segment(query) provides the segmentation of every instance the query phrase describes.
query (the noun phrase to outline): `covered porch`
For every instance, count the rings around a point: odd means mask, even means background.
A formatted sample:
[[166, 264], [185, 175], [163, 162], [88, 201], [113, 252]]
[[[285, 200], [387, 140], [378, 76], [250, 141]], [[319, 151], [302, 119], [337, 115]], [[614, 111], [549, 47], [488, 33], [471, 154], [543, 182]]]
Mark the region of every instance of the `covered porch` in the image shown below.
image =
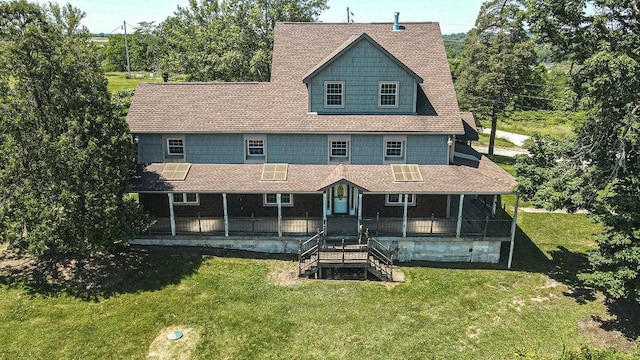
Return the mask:
[[[411, 216], [407, 213], [402, 216], [391, 216], [383, 214], [379, 211], [363, 211], [368, 216], [358, 215], [327, 215], [307, 213], [303, 216], [284, 217], [281, 210], [273, 216], [229, 216], [227, 210], [227, 217], [205, 216], [198, 213], [193, 216], [176, 216], [174, 211], [169, 212], [175, 214], [168, 217], [158, 217], [147, 231], [147, 235], [189, 235], [218, 236], [252, 235], [291, 236], [310, 236], [323, 229], [328, 237], [343, 237], [349, 239], [357, 239], [360, 227], [372, 236], [379, 237], [415, 237], [444, 236], [453, 237], [510, 238], [513, 218], [498, 206], [499, 197], [495, 195], [462, 194], [449, 196], [449, 216]], [[362, 206], [366, 207], [368, 197], [365, 193], [362, 197]]]

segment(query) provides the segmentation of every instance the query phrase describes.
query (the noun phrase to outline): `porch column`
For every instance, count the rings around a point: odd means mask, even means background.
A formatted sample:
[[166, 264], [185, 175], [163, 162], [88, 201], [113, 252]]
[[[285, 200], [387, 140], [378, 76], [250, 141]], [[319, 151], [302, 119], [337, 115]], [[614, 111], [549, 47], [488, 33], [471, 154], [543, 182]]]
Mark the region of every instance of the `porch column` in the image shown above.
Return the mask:
[[463, 210], [464, 198], [464, 194], [460, 194], [459, 204], [458, 215], [456, 233], [456, 238], [460, 238], [461, 233], [462, 219]]
[[276, 196], [278, 211], [278, 236], [281, 237], [282, 237], [282, 211], [281, 194], [277, 192]]
[[323, 232], [326, 237], [327, 227], [327, 194], [326, 189], [323, 193], [323, 205], [322, 218], [322, 222]]
[[405, 238], [407, 234], [407, 224], [408, 204], [408, 194], [403, 194], [403, 214], [402, 233], [402, 237]]
[[508, 262], [508, 269], [510, 269], [512, 264], [513, 253], [515, 236], [517, 225], [517, 216], [519, 201], [519, 196], [516, 192], [516, 196], [513, 216], [512, 220], [511, 235], [511, 241]]
[[492, 216], [496, 216], [497, 200], [498, 195], [497, 194], [493, 196], [492, 211]]
[[361, 225], [362, 225], [362, 208], [363, 194], [359, 193], [361, 194], [358, 194], [358, 204], [357, 208], [358, 226], [358, 233], [359, 233]]
[[174, 211], [173, 194], [174, 193], [168, 193], [169, 208], [170, 216], [170, 225], [172, 237], [176, 235], [176, 227]]
[[228, 237], [229, 235], [229, 226], [228, 211], [227, 198], [227, 194], [223, 192], [222, 196], [223, 202], [223, 210], [224, 224], [225, 236]]

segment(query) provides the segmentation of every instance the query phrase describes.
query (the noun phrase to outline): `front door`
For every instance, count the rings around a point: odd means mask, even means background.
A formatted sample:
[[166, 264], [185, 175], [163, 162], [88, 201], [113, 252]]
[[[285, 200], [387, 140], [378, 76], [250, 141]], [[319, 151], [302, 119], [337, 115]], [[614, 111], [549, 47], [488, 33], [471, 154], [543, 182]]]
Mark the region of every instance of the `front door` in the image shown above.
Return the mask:
[[348, 202], [349, 186], [345, 184], [339, 184], [334, 186], [332, 193], [333, 195], [333, 214], [348, 214]]

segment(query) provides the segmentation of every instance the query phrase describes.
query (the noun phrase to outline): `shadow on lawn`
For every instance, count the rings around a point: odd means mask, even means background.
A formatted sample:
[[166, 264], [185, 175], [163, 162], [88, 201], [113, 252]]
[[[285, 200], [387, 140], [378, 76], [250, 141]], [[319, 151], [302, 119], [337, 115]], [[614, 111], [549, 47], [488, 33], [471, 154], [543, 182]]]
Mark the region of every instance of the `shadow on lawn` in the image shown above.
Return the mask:
[[93, 256], [71, 255], [53, 255], [36, 258], [11, 251], [0, 252], [0, 284], [11, 286], [22, 284], [30, 295], [55, 296], [65, 294], [88, 301], [97, 301], [118, 294], [157, 290], [171, 284], [177, 284], [184, 278], [196, 272], [202, 262], [202, 253], [138, 247], [124, 247], [111, 252]]
[[571, 251], [565, 247], [561, 246], [549, 252], [550, 259], [542, 252], [522, 229], [517, 227], [512, 270], [516, 270], [546, 274], [554, 280], [567, 285], [570, 289], [564, 294], [573, 298], [580, 304], [584, 304], [589, 301], [596, 300], [594, 289], [588, 287], [578, 278], [578, 274], [589, 270], [589, 263], [586, 254]]
[[[590, 265], [586, 254], [572, 251], [562, 246], [549, 252], [551, 259], [547, 257], [519, 227], [517, 229], [512, 270], [516, 270], [546, 274], [554, 280], [567, 285], [570, 289], [563, 294], [573, 298], [579, 305], [596, 300], [596, 290], [587, 286], [578, 278], [578, 274], [590, 271]], [[606, 299], [604, 303], [611, 318], [605, 319], [594, 315], [593, 320], [600, 324], [601, 328], [606, 331], [619, 331], [629, 340], [634, 341], [640, 339], [640, 303], [632, 299]]]

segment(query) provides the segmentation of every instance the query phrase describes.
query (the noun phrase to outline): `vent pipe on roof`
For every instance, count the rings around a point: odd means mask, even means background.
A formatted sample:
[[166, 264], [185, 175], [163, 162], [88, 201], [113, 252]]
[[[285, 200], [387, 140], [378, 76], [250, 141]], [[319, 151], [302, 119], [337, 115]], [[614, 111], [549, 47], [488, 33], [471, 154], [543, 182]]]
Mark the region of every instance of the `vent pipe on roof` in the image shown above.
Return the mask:
[[399, 12], [394, 12], [394, 25], [393, 30], [396, 31], [401, 29], [400, 25], [399, 24]]

